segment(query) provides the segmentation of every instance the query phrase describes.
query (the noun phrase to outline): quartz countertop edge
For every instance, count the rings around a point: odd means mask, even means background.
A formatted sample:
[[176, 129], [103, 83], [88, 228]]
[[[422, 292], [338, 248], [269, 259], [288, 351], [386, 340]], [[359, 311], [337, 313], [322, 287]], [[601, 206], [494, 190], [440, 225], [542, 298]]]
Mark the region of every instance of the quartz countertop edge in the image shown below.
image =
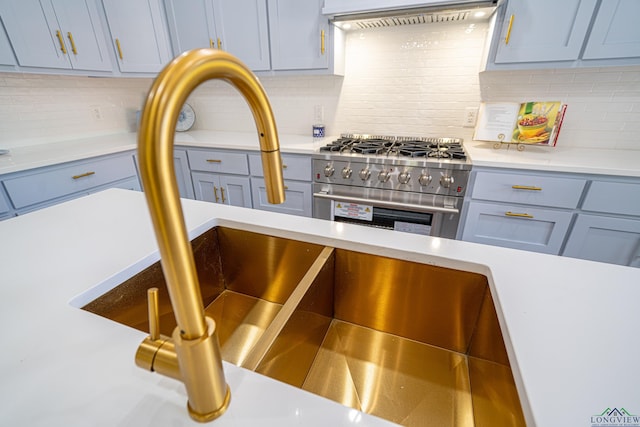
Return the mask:
[[[624, 150], [566, 147], [561, 146], [553, 147], [526, 145], [524, 151], [518, 151], [515, 144], [504, 144], [500, 149], [493, 149], [493, 143], [471, 140], [463, 143], [474, 167], [490, 167], [545, 171], [635, 177], [640, 177], [640, 150]], [[87, 158], [133, 150], [137, 149], [137, 132], [125, 132], [91, 137], [52, 141], [45, 144], [10, 147], [10, 154], [0, 155], [0, 175]], [[176, 132], [174, 141], [176, 147], [213, 148], [258, 151], [259, 147], [257, 134], [253, 132], [232, 132], [197, 130], [186, 132]], [[310, 136], [287, 134], [279, 134], [281, 153], [311, 155], [324, 145], [336, 139], [338, 135], [317, 139]]]
[[[90, 293], [98, 294], [159, 259], [142, 192], [111, 189], [0, 222], [2, 287], [0, 318], [6, 326], [0, 360], [2, 376], [0, 410], [7, 425], [157, 425], [196, 425], [186, 416], [184, 390], [178, 382], [135, 368], [132, 356], [145, 334], [76, 308]], [[332, 222], [189, 200], [182, 201], [190, 238], [213, 226], [222, 225], [390, 257], [481, 273], [487, 276], [528, 425], [550, 426], [589, 425], [592, 416], [607, 408], [622, 407], [633, 413], [640, 412], [637, 393], [640, 376], [640, 344], [635, 338], [640, 318], [636, 305], [640, 295], [640, 269]], [[389, 425], [384, 421], [225, 363], [225, 370], [233, 395], [229, 412], [215, 422], [217, 426], [282, 425]]]
[[517, 144], [505, 144], [497, 149], [493, 148], [493, 143], [476, 141], [471, 141], [464, 144], [466, 150], [474, 167], [491, 167], [556, 172], [577, 173], [632, 177], [640, 177], [640, 150], [624, 150], [570, 147], [557, 146], [553, 147], [530, 145], [525, 145], [523, 151], [517, 151]]
[[[8, 154], [0, 156], [0, 175], [94, 157], [118, 153], [137, 149], [137, 133], [129, 132], [74, 139], [54, 141], [42, 144], [13, 147]], [[191, 147], [258, 151], [260, 147], [257, 134], [253, 132], [190, 131], [192, 132], [176, 132], [174, 139], [174, 147], [187, 146]], [[301, 154], [312, 154], [321, 146], [331, 141], [333, 137], [329, 136], [322, 139], [315, 139], [310, 136], [279, 134], [280, 149], [282, 153]]]

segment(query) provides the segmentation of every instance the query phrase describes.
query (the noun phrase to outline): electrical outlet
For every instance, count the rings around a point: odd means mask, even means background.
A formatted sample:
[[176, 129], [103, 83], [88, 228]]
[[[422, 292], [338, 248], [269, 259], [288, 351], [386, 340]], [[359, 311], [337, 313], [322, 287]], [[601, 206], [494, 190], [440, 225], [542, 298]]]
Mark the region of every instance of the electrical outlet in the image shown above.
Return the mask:
[[463, 123], [463, 127], [468, 127], [472, 128], [475, 127], [477, 119], [478, 109], [474, 107], [466, 107], [465, 109]]
[[102, 115], [101, 111], [99, 107], [92, 107], [92, 114], [95, 120], [102, 120]]

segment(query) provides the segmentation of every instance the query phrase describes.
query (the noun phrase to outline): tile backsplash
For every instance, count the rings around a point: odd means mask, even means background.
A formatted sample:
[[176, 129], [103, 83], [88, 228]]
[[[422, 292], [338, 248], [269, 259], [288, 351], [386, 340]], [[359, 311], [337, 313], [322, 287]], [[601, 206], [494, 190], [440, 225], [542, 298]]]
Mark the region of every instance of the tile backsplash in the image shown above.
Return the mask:
[[135, 130], [135, 113], [140, 107], [151, 83], [151, 79], [113, 78], [101, 78], [13, 73], [0, 73], [0, 147], [12, 147], [39, 144], [66, 138], [74, 138]]
[[[569, 104], [558, 146], [640, 149], [640, 66], [523, 71], [495, 71], [478, 73], [488, 31], [488, 23], [445, 23], [382, 28], [354, 31], [347, 34], [345, 76], [265, 76], [259, 77], [270, 97], [280, 133], [310, 135], [320, 105], [328, 134], [347, 132], [406, 135], [453, 136], [472, 139], [474, 129], [462, 127], [466, 107], [478, 107], [480, 101], [560, 100]], [[26, 146], [55, 140], [135, 130], [135, 110], [140, 109], [151, 82], [150, 78], [97, 78], [11, 73], [0, 73], [0, 147]], [[236, 131], [251, 131], [255, 129], [250, 111], [245, 102], [232, 87], [222, 81], [206, 83], [194, 91], [189, 101], [197, 113], [196, 129]]]

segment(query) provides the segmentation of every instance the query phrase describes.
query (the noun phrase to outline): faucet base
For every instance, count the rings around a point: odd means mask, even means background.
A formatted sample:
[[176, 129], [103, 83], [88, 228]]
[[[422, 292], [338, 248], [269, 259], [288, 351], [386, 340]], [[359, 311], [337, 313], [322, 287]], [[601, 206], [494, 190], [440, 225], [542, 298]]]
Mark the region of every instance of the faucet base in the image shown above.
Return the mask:
[[226, 394], [223, 402], [221, 407], [216, 410], [206, 414], [204, 414], [194, 411], [188, 401], [187, 405], [188, 411], [191, 418], [198, 422], [208, 422], [218, 418], [219, 417], [224, 414], [229, 405], [231, 396], [230, 389], [227, 385]]
[[173, 340], [178, 361], [179, 369], [189, 397], [188, 404], [189, 413], [194, 420], [201, 421], [210, 421], [224, 413], [229, 404], [230, 398], [229, 388], [225, 381], [215, 320], [205, 316], [207, 331], [204, 336], [194, 339], [183, 339], [180, 332], [180, 328], [176, 327], [173, 333]]

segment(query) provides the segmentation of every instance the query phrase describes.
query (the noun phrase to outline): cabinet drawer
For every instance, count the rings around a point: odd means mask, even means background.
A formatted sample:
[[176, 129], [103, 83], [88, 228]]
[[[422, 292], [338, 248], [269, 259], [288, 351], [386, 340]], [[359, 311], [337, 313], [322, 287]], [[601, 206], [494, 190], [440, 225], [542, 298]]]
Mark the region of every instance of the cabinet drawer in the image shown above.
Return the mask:
[[527, 206], [516, 206], [476, 202], [472, 202], [469, 207], [463, 231], [462, 240], [498, 246], [552, 254], [558, 254], [570, 224], [572, 216], [571, 212], [535, 208]]
[[249, 175], [249, 169], [246, 153], [242, 153], [212, 150], [189, 150], [187, 151], [190, 168], [193, 171], [201, 171], [221, 173], [227, 173], [243, 175]]
[[[283, 166], [283, 175], [284, 179], [307, 181], [311, 181], [311, 156], [283, 154], [281, 155]], [[250, 170], [252, 176], [263, 176], [263, 172], [261, 158], [260, 154], [250, 154], [249, 157]]]
[[266, 210], [283, 213], [311, 217], [312, 215], [312, 184], [293, 181], [285, 181], [285, 203], [276, 205], [268, 203], [264, 180], [261, 178], [251, 178], [251, 183], [253, 206], [256, 209]]
[[575, 223], [563, 253], [565, 256], [636, 267], [640, 267], [640, 220], [635, 220], [601, 216], [579, 214]]
[[640, 216], [640, 184], [598, 181], [593, 181], [588, 191], [582, 206], [583, 210], [598, 212], [632, 215]]
[[66, 166], [57, 166], [5, 180], [4, 184], [13, 205], [17, 209], [83, 191], [113, 182], [137, 176], [133, 156], [129, 154], [124, 156], [98, 159], [73, 163]]
[[476, 199], [533, 205], [568, 208], [576, 208], [579, 201], [587, 180], [547, 176], [541, 176], [528, 174], [506, 173], [477, 172], [472, 197]]

